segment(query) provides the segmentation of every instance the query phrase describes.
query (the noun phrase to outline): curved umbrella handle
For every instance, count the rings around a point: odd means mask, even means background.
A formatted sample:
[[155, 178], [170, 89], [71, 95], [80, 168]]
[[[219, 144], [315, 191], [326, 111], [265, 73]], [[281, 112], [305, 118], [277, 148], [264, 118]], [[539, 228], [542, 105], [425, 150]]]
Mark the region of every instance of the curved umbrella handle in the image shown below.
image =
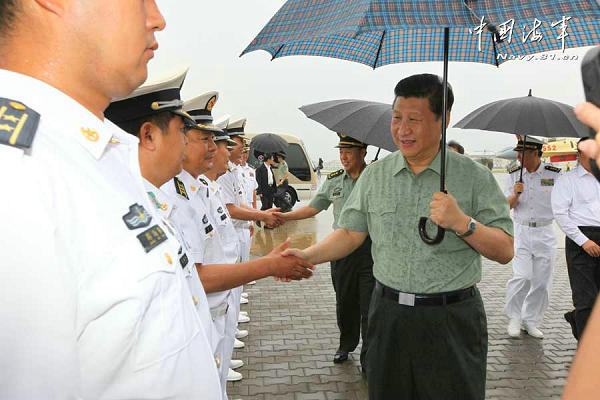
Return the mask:
[[426, 226], [428, 218], [426, 217], [421, 217], [419, 221], [419, 234], [421, 238], [426, 244], [431, 245], [439, 244], [443, 240], [445, 233], [445, 229], [439, 226], [438, 225], [438, 230], [436, 235], [433, 239], [429, 237], [428, 232], [427, 234]]

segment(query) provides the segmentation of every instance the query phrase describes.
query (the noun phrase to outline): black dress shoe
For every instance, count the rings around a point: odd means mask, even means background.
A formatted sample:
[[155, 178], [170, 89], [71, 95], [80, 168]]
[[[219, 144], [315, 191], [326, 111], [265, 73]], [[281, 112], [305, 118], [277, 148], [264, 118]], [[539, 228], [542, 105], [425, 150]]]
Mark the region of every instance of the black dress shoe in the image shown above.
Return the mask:
[[564, 317], [566, 321], [570, 324], [572, 331], [572, 333], [576, 340], [579, 340], [577, 333], [576, 323], [575, 318], [575, 309], [564, 314]]
[[337, 351], [334, 356], [333, 362], [336, 363], [341, 363], [347, 360], [348, 358], [348, 352], [342, 351]]

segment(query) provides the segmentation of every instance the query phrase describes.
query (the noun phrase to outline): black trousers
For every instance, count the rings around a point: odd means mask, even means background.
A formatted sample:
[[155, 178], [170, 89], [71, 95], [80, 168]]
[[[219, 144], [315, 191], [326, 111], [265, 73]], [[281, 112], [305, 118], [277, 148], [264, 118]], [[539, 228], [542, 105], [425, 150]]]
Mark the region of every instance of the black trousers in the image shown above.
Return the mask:
[[331, 274], [333, 286], [336, 294], [336, 308], [337, 322], [340, 332], [340, 339], [339, 350], [351, 352], [357, 347], [361, 334], [361, 326], [363, 341], [360, 358], [361, 364], [365, 369], [366, 355], [368, 347], [368, 340], [367, 335], [369, 306], [375, 282], [373, 275], [373, 261], [371, 255], [371, 240], [368, 236], [364, 243], [351, 254], [339, 260], [331, 262]]
[[[589, 255], [579, 246], [566, 236], [565, 247], [567, 266], [572, 293], [572, 297], [575, 308], [575, 318], [577, 337], [581, 338], [586, 324], [596, 300], [600, 287], [600, 258], [596, 258]], [[590, 239], [600, 245], [600, 227], [582, 227], [578, 228]]]
[[367, 355], [367, 375], [370, 400], [483, 400], [485, 396], [487, 349], [488, 342], [486, 317], [482, 300], [478, 290], [473, 297], [450, 305], [428, 306], [404, 306], [393, 300], [382, 297], [381, 287], [376, 287], [373, 293], [369, 315], [369, 347]]
[[267, 210], [273, 207], [273, 200], [274, 194], [272, 193], [267, 194], [263, 193], [261, 199], [261, 210]]

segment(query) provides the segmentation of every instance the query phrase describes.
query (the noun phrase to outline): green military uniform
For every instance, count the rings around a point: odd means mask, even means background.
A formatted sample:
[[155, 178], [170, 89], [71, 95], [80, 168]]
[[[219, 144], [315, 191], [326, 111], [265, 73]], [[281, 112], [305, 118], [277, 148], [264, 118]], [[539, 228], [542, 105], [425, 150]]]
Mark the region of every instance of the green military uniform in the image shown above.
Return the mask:
[[[331, 271], [332, 281], [336, 294], [336, 309], [337, 321], [340, 332], [340, 341], [338, 351], [350, 353], [357, 347], [361, 336], [361, 325], [363, 342], [361, 350], [360, 360], [364, 371], [366, 367], [366, 354], [368, 347], [367, 331], [368, 327], [368, 313], [370, 301], [375, 282], [373, 276], [373, 261], [371, 255], [371, 242], [368, 237], [363, 244], [347, 257], [331, 262]], [[310, 202], [308, 206], [320, 210], [327, 210], [332, 203], [334, 217], [333, 228], [337, 230], [340, 213], [353, 190], [358, 179], [354, 179], [342, 169], [328, 175], [327, 179], [322, 185], [315, 197]], [[343, 135], [337, 148], [365, 148], [365, 144]]]
[[[440, 157], [439, 152], [428, 168], [415, 176], [399, 151], [368, 167], [361, 175], [339, 219], [339, 227], [352, 231], [369, 232], [373, 242], [374, 276], [378, 282], [371, 302], [369, 339], [371, 343], [367, 357], [370, 399], [419, 398], [484, 399], [487, 344], [487, 331], [485, 313], [477, 288], [460, 291], [460, 299], [470, 294], [469, 298], [449, 304], [432, 306], [409, 306], [414, 298], [396, 293], [396, 291], [412, 294], [438, 294], [472, 287], [481, 280], [481, 255], [449, 229], [440, 244], [431, 246], [421, 240], [418, 233], [418, 218], [430, 215], [430, 204], [433, 193], [439, 191]], [[482, 165], [454, 152], [447, 152], [447, 187], [450, 194], [455, 197], [462, 211], [482, 224], [499, 228], [512, 236], [513, 230], [508, 203], [490, 171]], [[427, 229], [432, 235], [436, 232], [434, 223]]]
[[[289, 171], [288, 165], [285, 160], [282, 159], [278, 164], [276, 168], [273, 168], [273, 172], [274, 174], [278, 185], [280, 183], [279, 182]], [[287, 182], [287, 178], [286, 181], [284, 182]]]

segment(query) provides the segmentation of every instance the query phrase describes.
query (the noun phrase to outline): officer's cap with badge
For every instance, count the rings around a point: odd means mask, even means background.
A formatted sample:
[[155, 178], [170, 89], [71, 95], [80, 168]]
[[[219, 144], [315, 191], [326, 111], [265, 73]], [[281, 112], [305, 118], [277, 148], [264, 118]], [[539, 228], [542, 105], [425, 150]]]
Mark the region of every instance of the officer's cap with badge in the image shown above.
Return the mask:
[[231, 137], [239, 137], [245, 140], [246, 138], [244, 137], [246, 122], [246, 118], [242, 118], [234, 121], [229, 122], [225, 130], [227, 134]]
[[109, 106], [105, 111], [105, 117], [117, 125], [121, 127], [129, 122], [164, 112], [169, 112], [182, 117], [186, 127], [191, 127], [195, 126], [195, 122], [193, 118], [182, 109], [184, 104], [181, 98], [181, 89], [187, 73], [187, 68], [181, 72], [142, 86], [136, 90], [130, 95], [124, 98], [113, 100]]
[[516, 147], [512, 150], [516, 151], [533, 150], [541, 151], [544, 144], [545, 143], [536, 138], [527, 136], [525, 143], [520, 135], [517, 135], [518, 142]]
[[229, 150], [231, 146], [235, 146], [236, 142], [232, 141], [229, 136], [224, 130], [229, 122], [230, 117], [227, 115], [222, 117], [218, 120], [219, 121], [215, 120], [214, 124], [217, 128], [221, 129], [221, 133], [215, 133], [214, 141], [217, 142], [225, 141]]
[[196, 124], [195, 129], [211, 132], [215, 134], [222, 134], [223, 130], [214, 124], [212, 113], [212, 111], [219, 97], [218, 91], [211, 91], [186, 101], [185, 102], [183, 107], [186, 112], [192, 116]]
[[361, 148], [366, 149], [368, 145], [344, 134], [338, 133], [339, 141], [338, 145], [334, 147], [337, 148]]

